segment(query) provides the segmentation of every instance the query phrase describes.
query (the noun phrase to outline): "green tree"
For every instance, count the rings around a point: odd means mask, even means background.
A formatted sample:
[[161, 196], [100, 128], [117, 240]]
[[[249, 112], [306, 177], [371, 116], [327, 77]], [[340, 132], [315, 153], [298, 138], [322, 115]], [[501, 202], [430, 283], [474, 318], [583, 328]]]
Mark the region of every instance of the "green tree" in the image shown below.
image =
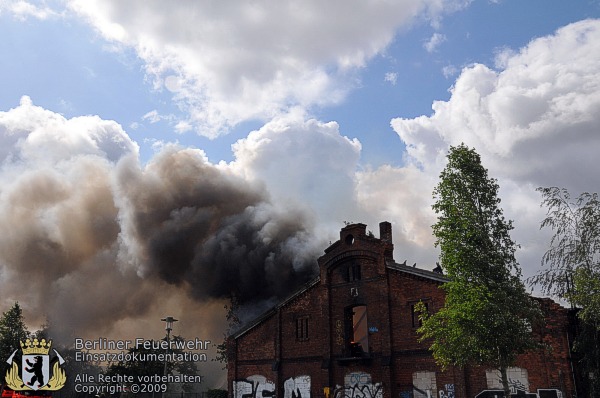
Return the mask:
[[10, 365], [7, 363], [7, 359], [17, 350], [14, 358], [19, 364], [21, 356], [20, 342], [25, 340], [29, 337], [29, 333], [25, 324], [21, 308], [18, 302], [15, 302], [13, 306], [7, 311], [3, 313], [0, 319], [0, 357], [1, 361], [0, 366], [0, 377], [3, 383], [6, 372]]
[[582, 357], [585, 374], [591, 374], [592, 387], [595, 392], [600, 391], [600, 220], [600, 201], [597, 194], [583, 193], [573, 200], [567, 190], [555, 187], [538, 188], [543, 198], [541, 206], [547, 208], [546, 218], [541, 222], [541, 228], [550, 228], [555, 232], [550, 242], [550, 247], [542, 257], [542, 265], [548, 266], [529, 281], [532, 283], [540, 285], [545, 293], [554, 295], [567, 300], [575, 307], [579, 307], [578, 316], [581, 324], [574, 348]]
[[238, 300], [236, 296], [233, 294], [230, 298], [229, 303], [224, 305], [226, 312], [226, 319], [228, 324], [228, 328], [224, 333], [224, 338], [222, 343], [216, 345], [216, 349], [217, 353], [216, 358], [212, 361], [217, 361], [223, 363], [224, 367], [221, 369], [226, 369], [227, 361], [227, 342], [230, 335], [236, 331], [240, 327], [241, 323], [238, 313], [240, 308]]
[[498, 195], [499, 187], [495, 179], [490, 178], [476, 151], [463, 145], [449, 149], [447, 165], [440, 175], [440, 181], [433, 193], [435, 201], [433, 208], [438, 216], [438, 222], [432, 226], [436, 240], [435, 244], [440, 247], [440, 263], [450, 281], [443, 285], [446, 295], [445, 305], [437, 313], [427, 314], [421, 305], [423, 326], [419, 329], [421, 341], [431, 341], [431, 350], [436, 361], [444, 368], [453, 365], [484, 365], [499, 369], [506, 397], [510, 394], [507, 375], [507, 368], [514, 365], [517, 355], [537, 346], [531, 331], [532, 326], [541, 319], [541, 312], [535, 301], [527, 294], [515, 256], [517, 246], [511, 238], [512, 222], [505, 220]]

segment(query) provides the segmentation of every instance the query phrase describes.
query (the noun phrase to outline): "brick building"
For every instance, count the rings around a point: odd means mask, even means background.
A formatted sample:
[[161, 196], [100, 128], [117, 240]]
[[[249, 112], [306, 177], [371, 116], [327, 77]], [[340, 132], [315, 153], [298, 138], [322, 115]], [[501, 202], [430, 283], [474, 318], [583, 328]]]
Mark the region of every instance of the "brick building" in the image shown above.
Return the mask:
[[[433, 312], [444, 304], [444, 292], [439, 287], [448, 279], [439, 272], [428, 271], [394, 262], [391, 223], [381, 222], [379, 239], [367, 233], [365, 224], [348, 225], [340, 231], [340, 239], [325, 250], [325, 254], [318, 259], [320, 275], [288, 298], [230, 337], [228, 344], [228, 384], [231, 398], [281, 397], [286, 398], [341, 398], [494, 397], [501, 393], [486, 390], [502, 389], [498, 371], [481, 367], [451, 368], [443, 371], [436, 365], [426, 344], [418, 342], [417, 329], [420, 323], [414, 305], [421, 301]], [[569, 311], [549, 299], [539, 299], [546, 317], [545, 329], [532, 332], [551, 348], [529, 353], [520, 357], [516, 367], [509, 369], [511, 387], [515, 393], [529, 392], [540, 397], [573, 397], [576, 384], [570, 358]]]

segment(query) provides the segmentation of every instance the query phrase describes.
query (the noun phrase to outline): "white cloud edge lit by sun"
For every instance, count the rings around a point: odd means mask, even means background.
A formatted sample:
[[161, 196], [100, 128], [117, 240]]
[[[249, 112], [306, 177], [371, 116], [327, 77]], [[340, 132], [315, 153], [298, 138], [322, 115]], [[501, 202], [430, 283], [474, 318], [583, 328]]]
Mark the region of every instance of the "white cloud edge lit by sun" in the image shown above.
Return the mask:
[[[76, 15], [88, 22], [106, 39], [117, 45], [133, 48], [145, 63], [145, 71], [157, 89], [166, 88], [173, 93], [173, 100], [187, 117], [178, 121], [176, 129], [181, 132], [193, 130], [212, 139], [244, 120], [268, 120], [288, 112], [293, 107], [302, 107], [308, 110], [315, 106], [338, 105], [359, 83], [359, 70], [373, 57], [386, 49], [400, 27], [411, 23], [417, 15], [436, 22], [446, 13], [466, 7], [470, 0], [407, 0], [395, 3], [371, 3], [355, 2], [352, 8], [345, 2], [306, 1], [299, 5], [291, 1], [280, 2], [275, 6], [259, 2], [235, 5], [234, 13], [225, 2], [217, 7], [206, 8], [201, 3], [164, 6], [162, 2], [71, 1], [67, 3]], [[327, 16], [336, 14], [336, 21], [333, 25]], [[337, 10], [338, 5], [347, 11], [341, 14]]]
[[64, 14], [53, 9], [42, 1], [40, 5], [33, 4], [30, 2], [23, 0], [0, 0], [0, 14], [6, 12], [14, 18], [21, 21], [25, 21], [29, 18], [32, 18], [42, 20], [64, 16]]

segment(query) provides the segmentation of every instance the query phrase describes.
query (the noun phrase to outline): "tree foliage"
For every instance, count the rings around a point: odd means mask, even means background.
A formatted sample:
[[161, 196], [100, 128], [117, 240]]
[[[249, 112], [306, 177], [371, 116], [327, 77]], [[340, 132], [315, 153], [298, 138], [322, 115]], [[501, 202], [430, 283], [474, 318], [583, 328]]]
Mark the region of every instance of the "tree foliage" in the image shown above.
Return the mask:
[[600, 201], [597, 194], [584, 193], [572, 200], [567, 190], [554, 187], [549, 188], [538, 188], [543, 198], [541, 206], [547, 208], [547, 214], [541, 224], [541, 228], [549, 227], [555, 232], [550, 242], [550, 247], [542, 257], [542, 265], [549, 266], [533, 278], [531, 282], [540, 285], [545, 292], [568, 300], [573, 304], [582, 307], [581, 316], [589, 321], [600, 325], [600, 292], [596, 280], [600, 279]]
[[445, 305], [436, 313], [423, 315], [423, 323], [420, 329], [421, 341], [430, 340], [434, 358], [443, 367], [468, 364], [492, 366], [501, 371], [505, 393], [509, 393], [506, 369], [514, 364], [517, 355], [537, 346], [531, 331], [532, 326], [541, 319], [541, 312], [535, 302], [526, 292], [515, 256], [517, 246], [510, 236], [513, 224], [504, 218], [498, 195], [499, 187], [495, 179], [490, 178], [475, 150], [461, 145], [449, 149], [447, 165], [440, 175], [440, 181], [433, 193], [435, 201], [433, 208], [438, 216], [438, 222], [432, 226], [440, 252], [440, 263], [450, 281], [442, 286], [446, 293]]
[[4, 383], [4, 378], [9, 365], [6, 362], [10, 355], [16, 350], [18, 350], [14, 359], [20, 363], [21, 353], [20, 346], [20, 342], [25, 340], [29, 337], [29, 333], [25, 324], [25, 323], [21, 308], [18, 302], [15, 302], [13, 306], [10, 309], [3, 313], [0, 319], [0, 357], [2, 361], [0, 365], [0, 378]]
[[224, 308], [226, 311], [226, 320], [228, 325], [227, 329], [224, 333], [222, 343], [216, 345], [217, 354], [215, 359], [212, 361], [217, 361], [223, 363], [224, 365], [223, 369], [226, 369], [228, 356], [227, 353], [227, 343], [229, 336], [235, 332], [241, 326], [241, 321], [238, 315], [240, 307], [237, 297], [233, 295], [229, 298], [229, 303], [225, 304]]
[[531, 283], [540, 285], [545, 293], [551, 294], [567, 300], [575, 307], [579, 307], [580, 330], [575, 343], [575, 350], [582, 355], [582, 360], [586, 374], [592, 374], [594, 391], [600, 391], [600, 216], [600, 201], [596, 193], [584, 193], [573, 199], [567, 190], [555, 187], [537, 189], [543, 194], [541, 206], [547, 208], [547, 214], [541, 224], [541, 228], [551, 228], [554, 234], [550, 242], [550, 247], [542, 257], [542, 265], [547, 267], [531, 279]]

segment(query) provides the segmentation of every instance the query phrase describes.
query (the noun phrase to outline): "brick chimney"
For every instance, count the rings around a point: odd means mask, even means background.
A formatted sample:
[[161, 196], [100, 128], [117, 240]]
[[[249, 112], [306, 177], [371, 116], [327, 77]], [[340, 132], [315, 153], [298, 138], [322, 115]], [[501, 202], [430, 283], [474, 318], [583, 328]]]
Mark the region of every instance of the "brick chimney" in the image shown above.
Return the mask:
[[393, 243], [392, 234], [392, 227], [390, 222], [384, 221], [379, 224], [380, 232], [380, 240], [387, 243]]
[[385, 250], [384, 255], [387, 260], [393, 261], [393, 244], [392, 231], [392, 227], [390, 222], [384, 221], [379, 224], [380, 232], [380, 239], [383, 243], [387, 244], [387, 248]]

